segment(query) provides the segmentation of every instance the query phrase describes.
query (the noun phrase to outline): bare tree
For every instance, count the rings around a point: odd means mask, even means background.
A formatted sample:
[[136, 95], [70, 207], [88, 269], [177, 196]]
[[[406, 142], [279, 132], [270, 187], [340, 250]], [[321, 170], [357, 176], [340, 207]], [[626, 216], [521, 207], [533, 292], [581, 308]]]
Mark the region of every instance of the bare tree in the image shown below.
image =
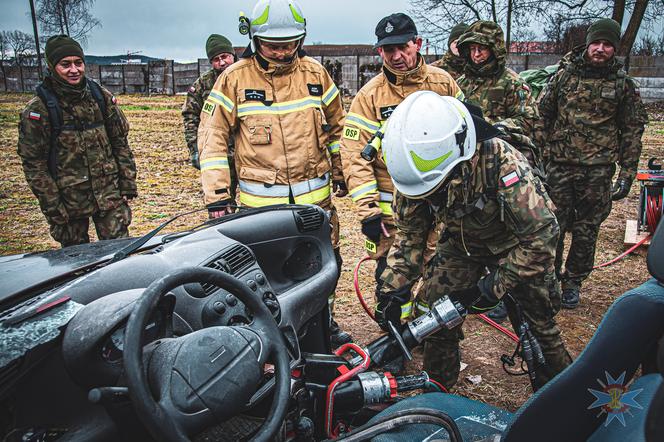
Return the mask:
[[18, 30], [8, 31], [5, 35], [13, 53], [14, 62], [19, 68], [19, 73], [21, 84], [21, 90], [25, 90], [23, 78], [23, 67], [28, 64], [32, 64], [31, 56], [35, 54], [35, 49], [33, 37], [29, 34]]
[[101, 26], [101, 22], [93, 16], [90, 12], [95, 0], [37, 0], [38, 14], [38, 18], [44, 35], [63, 34], [68, 35], [84, 44], [87, 42], [88, 35], [93, 28]]
[[4, 86], [4, 90], [7, 91], [7, 81], [5, 67], [5, 63], [9, 61], [9, 56], [10, 50], [9, 43], [7, 35], [8, 31], [0, 31], [0, 71], [2, 74]]
[[496, 21], [504, 28], [507, 47], [509, 51], [510, 43], [517, 32], [530, 27], [532, 22], [537, 22], [544, 31], [543, 35], [560, 46], [567, 46], [563, 40], [565, 33], [570, 27], [588, 23], [602, 17], [612, 17], [622, 24], [628, 16], [629, 20], [618, 53], [623, 56], [629, 53], [640, 29], [652, 29], [654, 24], [663, 20], [664, 14], [664, 0], [485, 0], [410, 0], [411, 13], [418, 23], [422, 26], [430, 40], [440, 42], [444, 41], [455, 24], [464, 21], [469, 23], [479, 19]]
[[541, 17], [546, 14], [550, 0], [459, 0], [410, 0], [411, 7], [410, 12], [413, 17], [423, 28], [430, 40], [441, 44], [446, 40], [452, 27], [461, 22], [471, 23], [477, 20], [489, 20], [500, 24], [504, 29], [506, 46], [509, 50], [515, 28], [521, 30], [528, 28], [533, 17]]

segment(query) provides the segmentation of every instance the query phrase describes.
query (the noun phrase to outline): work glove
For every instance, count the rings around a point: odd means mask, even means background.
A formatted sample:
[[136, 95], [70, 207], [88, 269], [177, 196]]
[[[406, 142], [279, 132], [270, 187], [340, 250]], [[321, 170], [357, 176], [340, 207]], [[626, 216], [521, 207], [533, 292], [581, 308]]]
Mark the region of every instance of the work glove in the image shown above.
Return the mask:
[[387, 295], [382, 295], [378, 297], [378, 302], [375, 308], [375, 318], [379, 325], [384, 331], [388, 331], [388, 327], [387, 323], [391, 322], [398, 330], [401, 324], [401, 302], [398, 298]]
[[347, 195], [348, 193], [348, 189], [346, 184], [345, 181], [341, 180], [333, 180], [332, 184], [333, 186], [333, 193], [334, 191], [336, 197], [343, 197]]
[[616, 180], [613, 186], [612, 191], [611, 199], [614, 201], [620, 200], [626, 197], [629, 192], [631, 187], [632, 181], [627, 178], [621, 177]]
[[472, 287], [455, 291], [450, 294], [451, 300], [459, 303], [471, 314], [476, 314], [485, 313], [496, 307], [500, 301], [495, 295], [493, 291], [493, 283], [495, 274], [492, 273], [479, 280], [477, 284]]
[[377, 245], [379, 243], [382, 230], [382, 222], [381, 215], [374, 215], [362, 221], [362, 225], [361, 229], [363, 234], [371, 241]]
[[221, 217], [228, 214], [232, 213], [233, 209], [231, 205], [231, 199], [226, 199], [212, 203], [206, 206], [208, 210], [209, 218], [212, 219]]
[[190, 161], [192, 166], [199, 170], [200, 170], [199, 154], [198, 151], [195, 151], [190, 153]]

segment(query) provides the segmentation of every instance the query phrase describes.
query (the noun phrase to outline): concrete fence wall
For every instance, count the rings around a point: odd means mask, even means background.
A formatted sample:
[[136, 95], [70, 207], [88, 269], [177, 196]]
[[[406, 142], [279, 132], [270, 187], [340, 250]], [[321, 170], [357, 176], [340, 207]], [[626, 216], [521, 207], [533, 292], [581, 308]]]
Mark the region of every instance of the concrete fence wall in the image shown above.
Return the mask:
[[[127, 93], [150, 94], [168, 94], [185, 93], [198, 76], [211, 67], [207, 59], [200, 59], [193, 63], [176, 63], [171, 60], [161, 60], [139, 65], [87, 65], [86, 70], [88, 75], [116, 94]], [[379, 55], [316, 55], [312, 56], [326, 68], [342, 92], [347, 95], [353, 95], [368, 81], [380, 71], [382, 63]], [[664, 100], [664, 56], [652, 57], [634, 56], [629, 59], [628, 73], [640, 82], [642, 97], [648, 101]], [[5, 66], [0, 73], [0, 91], [29, 92], [33, 91], [39, 82], [37, 67], [27, 67]], [[510, 54], [507, 65], [518, 72], [528, 69], [540, 68], [557, 63], [561, 56], [554, 54], [528, 54], [524, 55]], [[436, 55], [428, 55], [424, 57], [430, 62], [436, 59]]]

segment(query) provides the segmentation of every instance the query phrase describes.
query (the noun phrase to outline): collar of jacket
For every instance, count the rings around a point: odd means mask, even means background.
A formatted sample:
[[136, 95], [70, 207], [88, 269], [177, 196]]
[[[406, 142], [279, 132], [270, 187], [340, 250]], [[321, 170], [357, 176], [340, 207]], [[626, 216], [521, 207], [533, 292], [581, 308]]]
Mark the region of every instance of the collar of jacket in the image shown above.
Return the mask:
[[588, 78], [605, 78], [610, 79], [615, 77], [617, 73], [623, 66], [621, 62], [617, 59], [615, 55], [605, 64], [600, 66], [594, 65], [589, 62], [587, 58], [587, 49], [585, 49], [576, 54], [573, 65], [582, 76]]
[[60, 78], [55, 74], [49, 72], [44, 79], [44, 82], [47, 88], [54, 92], [59, 98], [70, 101], [76, 101], [84, 99], [86, 97], [88, 89], [87, 82], [87, 77], [83, 76], [82, 81], [77, 85], [71, 85]]
[[423, 57], [418, 52], [418, 61], [417, 65], [414, 69], [405, 72], [395, 71], [389, 68], [387, 64], [383, 62], [383, 72], [385, 76], [390, 83], [398, 86], [402, 86], [416, 84], [420, 84], [425, 80], [427, 75], [426, 64]]
[[498, 77], [502, 75], [505, 70], [505, 63], [496, 58], [492, 52], [491, 58], [487, 61], [479, 65], [476, 64], [471, 61], [467, 62], [465, 66], [464, 71], [467, 77]]

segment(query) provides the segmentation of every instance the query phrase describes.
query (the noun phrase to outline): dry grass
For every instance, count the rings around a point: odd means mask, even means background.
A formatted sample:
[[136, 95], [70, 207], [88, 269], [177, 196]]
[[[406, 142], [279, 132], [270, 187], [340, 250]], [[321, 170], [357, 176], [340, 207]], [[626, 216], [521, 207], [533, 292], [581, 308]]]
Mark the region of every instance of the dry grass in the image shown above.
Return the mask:
[[[172, 215], [202, 207], [202, 197], [198, 172], [189, 166], [187, 149], [183, 139], [180, 109], [183, 97], [162, 97], [122, 96], [119, 100], [131, 124], [130, 143], [135, 154], [139, 173], [138, 182], [139, 197], [132, 204], [134, 216], [131, 232], [134, 236], [146, 233]], [[31, 192], [26, 184], [16, 152], [18, 112], [30, 98], [27, 94], [0, 94], [0, 159], [3, 165], [0, 174], [0, 254], [22, 253], [58, 247], [48, 234], [48, 227]], [[466, 338], [462, 344], [462, 359], [468, 366], [462, 372], [456, 392], [463, 395], [512, 410], [518, 408], [530, 395], [527, 379], [507, 376], [500, 367], [500, 354], [513, 352], [512, 342], [474, 318], [470, 318], [464, 326]], [[620, 294], [646, 280], [648, 276], [644, 260], [646, 251], [642, 250], [612, 266], [594, 272], [584, 286], [580, 307], [573, 311], [563, 311], [557, 316], [568, 350], [576, 357], [594, 332], [608, 306]], [[341, 220], [341, 244], [345, 265], [339, 282], [336, 315], [338, 322], [353, 334], [358, 342], [365, 343], [380, 335], [380, 329], [368, 319], [356, 299], [352, 282], [353, 266], [364, 254], [358, 219], [348, 198], [335, 201]], [[625, 220], [635, 217], [639, 190], [634, 186], [628, 198], [615, 204], [612, 214], [602, 227], [596, 261], [603, 262], [622, 252]], [[644, 159], [664, 153], [664, 113], [661, 106], [650, 115], [659, 121], [651, 122], [644, 138]], [[373, 290], [373, 263], [368, 263], [361, 270], [361, 287], [371, 304]], [[467, 376], [482, 374], [482, 382], [476, 385], [464, 380]], [[196, 220], [205, 220], [205, 213], [193, 215]], [[419, 369], [418, 361], [408, 367], [413, 371]]]

